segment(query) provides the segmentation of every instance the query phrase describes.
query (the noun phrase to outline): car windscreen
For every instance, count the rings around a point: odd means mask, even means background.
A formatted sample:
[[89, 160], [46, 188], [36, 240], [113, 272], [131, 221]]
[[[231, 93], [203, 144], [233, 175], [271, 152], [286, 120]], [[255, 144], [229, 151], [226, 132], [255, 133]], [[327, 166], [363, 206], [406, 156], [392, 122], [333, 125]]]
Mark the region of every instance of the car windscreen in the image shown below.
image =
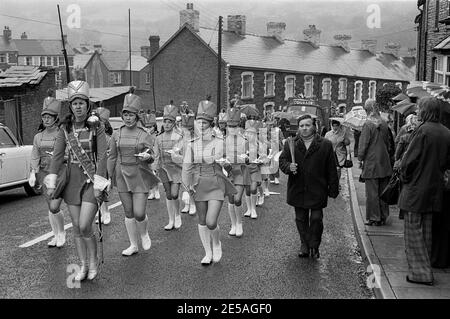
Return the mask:
[[0, 127], [0, 148], [15, 147], [16, 145], [16, 144], [12, 138], [5, 129]]
[[302, 115], [306, 113], [317, 115], [318, 109], [317, 107], [304, 105], [293, 105], [288, 108], [288, 112], [291, 112], [297, 115]]

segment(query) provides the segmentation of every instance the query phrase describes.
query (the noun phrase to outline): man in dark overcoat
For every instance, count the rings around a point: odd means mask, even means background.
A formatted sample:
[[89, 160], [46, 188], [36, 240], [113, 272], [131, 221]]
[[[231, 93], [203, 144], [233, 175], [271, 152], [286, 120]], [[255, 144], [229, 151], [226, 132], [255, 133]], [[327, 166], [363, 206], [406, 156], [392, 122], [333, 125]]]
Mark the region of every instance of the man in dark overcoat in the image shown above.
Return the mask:
[[283, 173], [288, 174], [287, 197], [287, 203], [295, 208], [296, 222], [301, 241], [301, 251], [298, 257], [312, 257], [319, 258], [319, 248], [323, 231], [323, 210], [327, 205], [328, 197], [336, 198], [339, 193], [338, 187], [339, 183], [338, 179], [335, 156], [331, 142], [317, 134], [312, 117], [304, 114], [299, 120], [299, 126], [297, 136], [289, 139], [285, 142], [283, 150], [279, 158], [279, 166]]

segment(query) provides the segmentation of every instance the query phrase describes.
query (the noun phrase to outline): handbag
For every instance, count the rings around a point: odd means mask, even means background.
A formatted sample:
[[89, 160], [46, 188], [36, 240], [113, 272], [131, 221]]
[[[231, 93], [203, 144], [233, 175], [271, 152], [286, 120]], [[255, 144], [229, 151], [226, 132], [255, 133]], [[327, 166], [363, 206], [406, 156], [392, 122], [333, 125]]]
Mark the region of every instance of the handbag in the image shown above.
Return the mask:
[[383, 191], [380, 196], [381, 201], [382, 200], [389, 205], [394, 205], [398, 203], [401, 187], [401, 182], [399, 176], [399, 171], [397, 170], [396, 169], [390, 179], [388, 184]]
[[348, 168], [354, 167], [353, 166], [353, 161], [351, 159], [351, 155], [349, 154], [344, 163], [343, 167]]

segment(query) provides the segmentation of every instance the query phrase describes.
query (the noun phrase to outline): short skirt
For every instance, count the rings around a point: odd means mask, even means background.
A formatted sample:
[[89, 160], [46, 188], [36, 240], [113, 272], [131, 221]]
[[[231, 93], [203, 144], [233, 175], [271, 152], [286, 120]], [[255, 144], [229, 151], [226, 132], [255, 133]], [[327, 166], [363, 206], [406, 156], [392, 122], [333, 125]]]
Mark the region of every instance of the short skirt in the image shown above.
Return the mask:
[[258, 164], [250, 163], [252, 164], [247, 165], [247, 169], [248, 173], [245, 177], [247, 181], [250, 180], [250, 183], [255, 182], [262, 182], [261, 170]]
[[248, 169], [245, 165], [241, 164], [232, 164], [232, 168], [230, 176], [230, 179], [234, 185], [242, 185], [240, 186], [250, 185], [250, 181], [245, 179], [244, 177], [246, 173], [244, 172]]
[[231, 182], [224, 176], [220, 176], [216, 174], [210, 173], [205, 174], [200, 174], [198, 177], [198, 183], [194, 186], [195, 192], [193, 196], [195, 201], [224, 200], [226, 196], [230, 196], [238, 192], [237, 191]]
[[118, 163], [116, 167], [115, 177], [117, 186], [118, 192], [147, 193], [154, 187], [158, 185], [159, 179], [155, 176], [153, 172], [150, 168], [146, 168], [140, 165], [122, 165]]
[[182, 179], [181, 176], [182, 168], [174, 164], [172, 165], [165, 165], [161, 167], [158, 171], [158, 174], [160, 179], [162, 183], [168, 183], [168, 182], [180, 184]]
[[44, 183], [44, 178], [50, 173], [46, 170], [44, 170], [40, 169], [36, 175], [36, 182], [34, 188], [38, 191], [42, 192], [42, 193], [47, 200], [51, 200], [51, 199], [47, 194], [47, 189]]
[[80, 168], [78, 164], [70, 163], [70, 177], [68, 182], [63, 192], [63, 196], [64, 202], [68, 205], [81, 205], [82, 202], [87, 202], [97, 204], [97, 201], [94, 195], [93, 182], [87, 182], [88, 178], [83, 172], [85, 171], [81, 168]]

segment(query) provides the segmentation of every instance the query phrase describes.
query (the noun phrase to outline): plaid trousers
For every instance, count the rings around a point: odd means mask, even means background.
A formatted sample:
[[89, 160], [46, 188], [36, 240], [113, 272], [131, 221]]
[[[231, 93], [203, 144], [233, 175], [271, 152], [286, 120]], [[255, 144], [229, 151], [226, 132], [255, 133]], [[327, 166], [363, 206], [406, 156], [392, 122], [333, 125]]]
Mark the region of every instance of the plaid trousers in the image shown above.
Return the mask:
[[408, 212], [404, 217], [405, 226], [404, 229], [404, 234], [406, 254], [409, 270], [408, 277], [412, 280], [422, 282], [429, 282], [433, 281], [433, 275], [430, 261], [432, 242], [432, 213], [423, 213], [425, 214]]

